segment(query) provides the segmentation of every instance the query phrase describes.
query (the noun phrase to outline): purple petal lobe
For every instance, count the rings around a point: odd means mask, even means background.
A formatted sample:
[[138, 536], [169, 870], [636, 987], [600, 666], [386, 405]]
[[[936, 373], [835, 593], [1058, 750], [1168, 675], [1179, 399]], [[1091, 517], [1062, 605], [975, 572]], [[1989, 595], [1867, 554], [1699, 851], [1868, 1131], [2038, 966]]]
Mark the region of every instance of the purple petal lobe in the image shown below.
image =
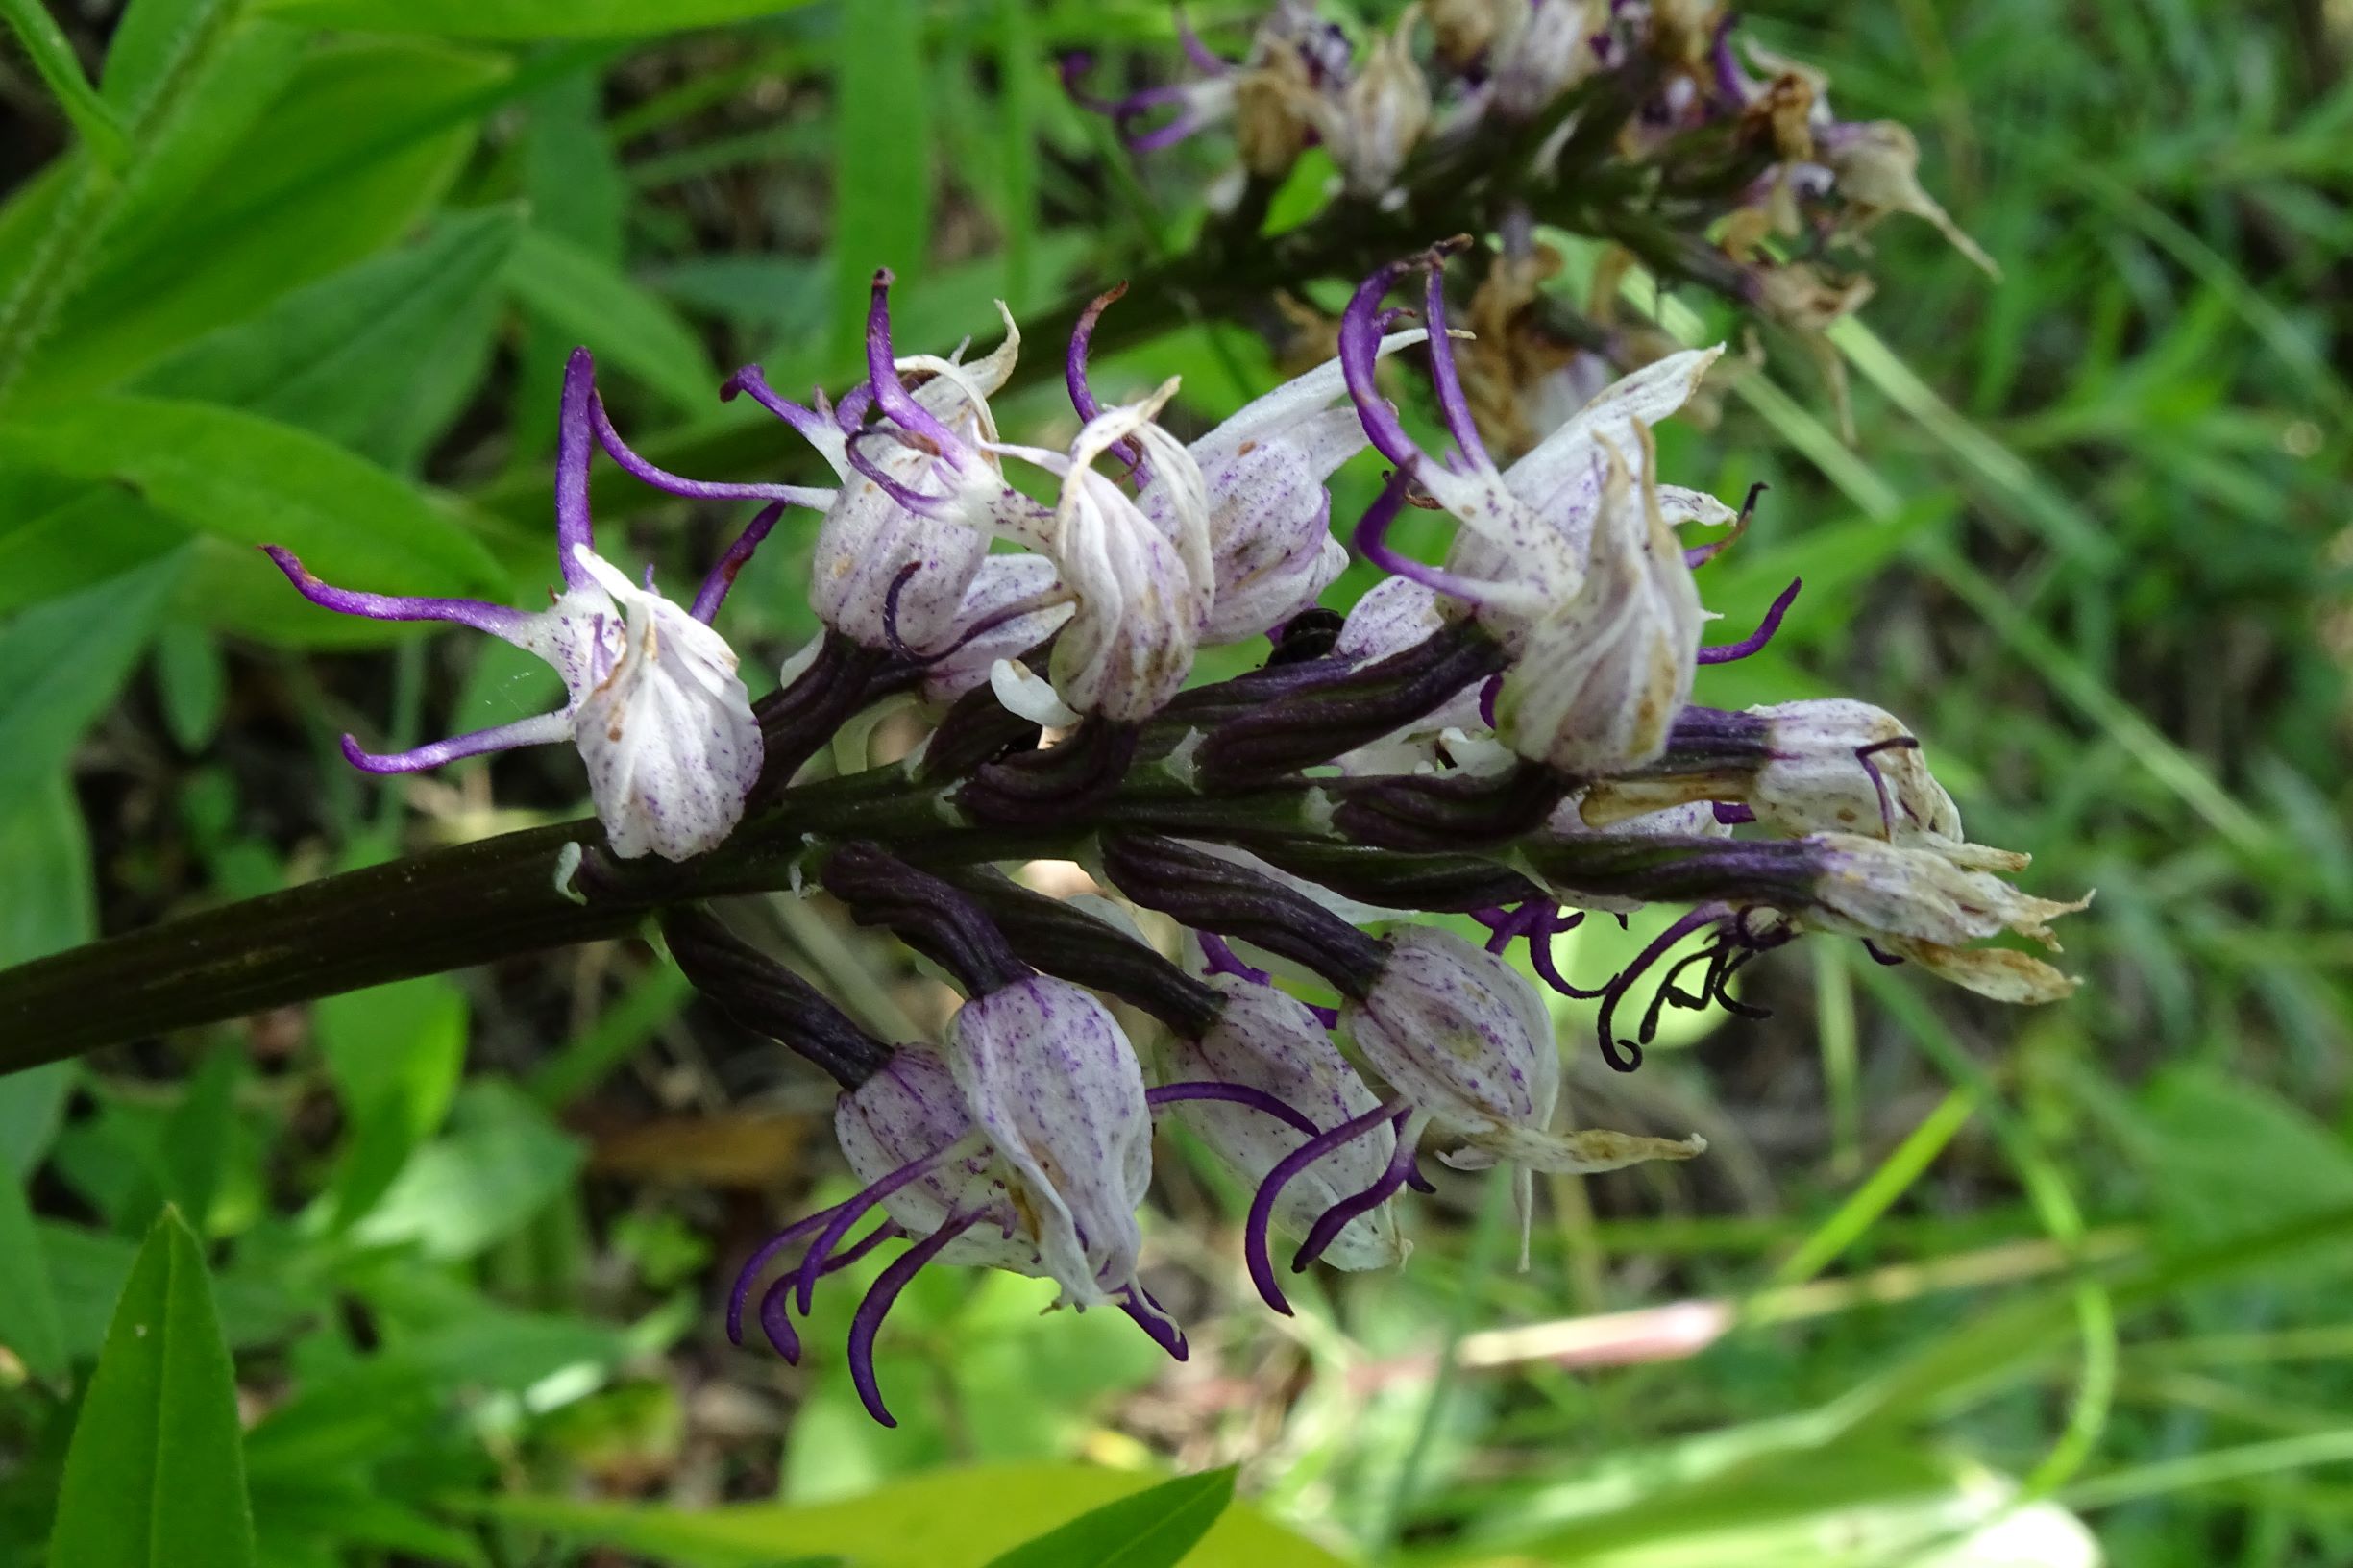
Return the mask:
[[885, 1428], [896, 1426], [882, 1399], [872, 1362], [874, 1339], [888, 1312], [908, 1282], [951, 1241], [975, 1222], [972, 1217], [952, 1217], [940, 1230], [915, 1243], [889, 1265], [856, 1309], [848, 1337], [848, 1365], [861, 1401], [871, 1417]]

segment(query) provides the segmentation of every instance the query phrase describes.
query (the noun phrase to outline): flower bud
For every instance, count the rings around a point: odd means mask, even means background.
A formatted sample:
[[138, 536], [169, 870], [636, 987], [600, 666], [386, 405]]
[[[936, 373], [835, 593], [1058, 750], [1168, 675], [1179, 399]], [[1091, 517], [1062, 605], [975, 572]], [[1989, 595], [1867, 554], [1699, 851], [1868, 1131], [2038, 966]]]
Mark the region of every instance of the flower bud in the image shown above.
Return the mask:
[[1814, 137], [1818, 155], [1832, 170], [1839, 193], [1857, 208], [1856, 227], [1867, 228], [1889, 212], [1905, 212], [1927, 220], [1971, 261], [1992, 277], [2000, 277], [2000, 267], [1953, 221], [1943, 207], [1921, 185], [1918, 176], [1920, 150], [1912, 131], [1899, 121], [1837, 124], [1824, 128]]
[[1494, 105], [1508, 119], [1523, 120], [1536, 117], [1562, 92], [1590, 75], [1601, 64], [1592, 40], [1602, 30], [1606, 9], [1595, 0], [1531, 0], [1507, 39], [1498, 43], [1495, 60]]
[[1284, 49], [1242, 70], [1233, 88], [1236, 139], [1241, 163], [1252, 177], [1271, 181], [1284, 179], [1307, 146], [1315, 130], [1311, 117], [1320, 101], [1299, 56]]
[[[1176, 1039], [1164, 1053], [1169, 1081], [1208, 1081], [1243, 1086], [1289, 1106], [1322, 1128], [1336, 1127], [1375, 1111], [1380, 1104], [1306, 1005], [1270, 985], [1233, 974], [1215, 974], [1208, 982], [1223, 998], [1217, 1022], [1196, 1040]], [[1383, 1126], [1335, 1149], [1285, 1185], [1272, 1213], [1277, 1228], [1301, 1238], [1341, 1201], [1381, 1185], [1397, 1152], [1394, 1131]], [[1243, 1182], [1256, 1188], [1287, 1155], [1305, 1144], [1311, 1136], [1248, 1105], [1203, 1099], [1179, 1102], [1176, 1113]], [[1351, 1271], [1390, 1266], [1402, 1262], [1407, 1251], [1386, 1204], [1351, 1220], [1322, 1255], [1336, 1266]]]
[[1378, 39], [1364, 67], [1343, 93], [1337, 119], [1336, 150], [1349, 194], [1375, 199], [1389, 193], [1409, 154], [1430, 126], [1432, 105], [1428, 85], [1410, 52], [1410, 35], [1421, 14], [1419, 6], [1409, 6], [1390, 36]]
[[1648, 428], [1636, 426], [1643, 454], [1639, 486], [1614, 451], [1581, 585], [1571, 600], [1533, 625], [1522, 656], [1505, 677], [1496, 705], [1497, 734], [1519, 754], [1573, 775], [1595, 776], [1637, 766], [1663, 752], [1674, 719], [1690, 697], [1704, 613], [1680, 544], [1660, 512]]
[[2057, 951], [2048, 921], [2089, 906], [2090, 895], [2069, 904], [2034, 897], [1983, 871], [1969, 869], [1935, 849], [1909, 847], [1851, 834], [1822, 834], [1806, 840], [1823, 857], [1811, 890], [1816, 908], [1804, 917], [1806, 923], [1865, 937], [1957, 984], [2002, 1001], [2044, 1003], [2071, 995], [2077, 982], [2029, 955], [2004, 949], [1960, 950], [1968, 943], [2012, 931]]
[[[716, 848], [740, 821], [763, 764], [764, 743], [729, 646], [709, 626], [741, 568], [788, 502], [822, 502], [825, 494], [781, 486], [699, 484], [663, 472], [631, 453], [601, 415], [588, 353], [577, 349], [567, 365], [559, 424], [556, 496], [558, 557], [565, 586], [549, 608], [536, 614], [474, 600], [392, 596], [335, 588], [315, 577], [289, 551], [267, 545], [263, 550], [302, 595], [327, 609], [380, 621], [453, 623], [499, 637], [551, 664], [567, 688], [565, 708], [392, 755], [368, 754], [347, 734], [342, 747], [353, 766], [377, 774], [421, 771], [471, 756], [571, 739], [588, 766], [594, 801], [612, 853], [626, 859], [653, 853], [677, 861]], [[772, 501], [714, 567], [688, 609], [635, 582], [593, 552], [588, 465], [599, 438], [629, 473], [678, 495]]]
[[1432, 25], [1435, 56], [1458, 74], [1476, 65], [1495, 39], [1520, 18], [1514, 12], [1525, 10], [1522, 0], [1426, 0], [1425, 11]]
[[1140, 1237], [1135, 1213], [1146, 1196], [1151, 1171], [1152, 1124], [1144, 1085], [1131, 1044], [1104, 1005], [1081, 988], [1047, 977], [1015, 982], [966, 1003], [950, 1020], [948, 1066], [969, 1111], [1007, 1171], [1023, 1233], [1036, 1248], [1042, 1272], [1062, 1286], [1061, 1302], [1081, 1307], [1115, 1301], [1116, 1292], [1140, 1291], [1137, 1280]]
[[1373, 1070], [1438, 1132], [1463, 1139], [1472, 1148], [1443, 1157], [1457, 1166], [1475, 1167], [1502, 1160], [1536, 1169], [1575, 1173], [1603, 1171], [1654, 1159], [1688, 1159], [1705, 1150], [1703, 1139], [1674, 1140], [1605, 1131], [1553, 1132], [1549, 1127], [1560, 1095], [1560, 1066], [1549, 1017], [1533, 988], [1501, 959], [1448, 932], [1417, 925], [1399, 932], [1367, 995], [1343, 1007], [1340, 1024]]

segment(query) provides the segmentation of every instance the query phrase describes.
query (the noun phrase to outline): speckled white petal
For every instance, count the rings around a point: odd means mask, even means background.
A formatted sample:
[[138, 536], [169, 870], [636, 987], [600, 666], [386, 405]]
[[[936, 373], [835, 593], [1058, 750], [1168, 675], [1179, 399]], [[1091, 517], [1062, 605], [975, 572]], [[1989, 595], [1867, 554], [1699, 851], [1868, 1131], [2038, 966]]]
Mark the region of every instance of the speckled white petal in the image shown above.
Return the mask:
[[761, 735], [731, 649], [716, 632], [654, 591], [642, 589], [581, 546], [577, 553], [601, 588], [626, 612], [625, 637], [618, 658], [574, 711], [574, 734], [588, 769], [593, 797], [612, 851], [623, 859], [652, 853], [675, 861], [704, 852], [723, 842], [738, 823], [764, 757]]
[[1531, 985], [1501, 959], [1450, 932], [1414, 925], [1392, 935], [1390, 954], [1365, 998], [1344, 1005], [1340, 1023], [1369, 1066], [1439, 1129], [1483, 1144], [1501, 1128], [1546, 1130], [1559, 1097], [1560, 1066], [1548, 1014]]
[[[880, 1072], [836, 1101], [835, 1130], [846, 1160], [862, 1183], [870, 1186], [914, 1162], [954, 1147], [976, 1132], [961, 1092], [944, 1060], [929, 1046], [904, 1045], [894, 1051]], [[934, 1234], [952, 1214], [980, 1217], [981, 1222], [949, 1242], [938, 1261], [954, 1264], [998, 1267], [1036, 1277], [1043, 1274], [1037, 1251], [1020, 1230], [1010, 1188], [985, 1140], [975, 1140], [971, 1153], [944, 1163], [882, 1199], [885, 1212], [913, 1237]]]
[[990, 681], [992, 668], [1000, 660], [1014, 659], [1045, 640], [1069, 619], [1076, 609], [1052, 561], [1042, 556], [999, 554], [987, 558], [964, 596], [950, 628], [926, 650], [935, 656], [923, 674], [922, 692], [927, 701], [946, 702]]
[[1152, 1128], [1144, 1087], [1132, 1048], [1109, 1011], [1088, 992], [1065, 982], [1037, 977], [969, 1000], [950, 1021], [949, 1067], [970, 1112], [1011, 1175], [1020, 1209], [1046, 1272], [1062, 1286], [1062, 1301], [1080, 1307], [1100, 1303], [1136, 1283], [1140, 1237], [1136, 1215], [1150, 1181]]
[[[1507, 675], [1496, 705], [1498, 735], [1522, 755], [1576, 776], [1599, 776], [1640, 765], [1662, 753], [1675, 718], [1689, 699], [1705, 613], [1679, 543], [1658, 513], [1647, 459], [1638, 484], [1614, 457], [1583, 584], [1572, 600], [1531, 628], [1522, 654]], [[1648, 455], [1648, 429], [1635, 426], [1642, 451]]]

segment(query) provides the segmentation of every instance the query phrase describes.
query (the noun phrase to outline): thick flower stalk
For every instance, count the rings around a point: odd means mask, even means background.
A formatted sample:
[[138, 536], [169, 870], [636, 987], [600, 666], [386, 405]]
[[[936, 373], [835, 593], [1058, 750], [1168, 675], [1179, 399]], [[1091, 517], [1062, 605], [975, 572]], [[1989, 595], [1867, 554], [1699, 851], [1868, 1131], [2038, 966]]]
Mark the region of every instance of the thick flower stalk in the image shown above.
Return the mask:
[[[698, 481], [655, 466], [622, 439], [577, 355], [564, 386], [556, 502], [560, 581], [546, 611], [332, 589], [272, 551], [305, 595], [345, 614], [453, 622], [530, 649], [564, 676], [566, 705], [536, 720], [356, 765], [395, 772], [525, 744], [570, 741], [581, 750], [597, 818], [333, 880], [0, 976], [0, 1041], [89, 1042], [127, 1017], [158, 1029], [563, 943], [622, 937], [658, 917], [673, 958], [732, 1019], [792, 1049], [839, 1084], [834, 1128], [857, 1194], [793, 1222], [743, 1266], [727, 1313], [793, 1359], [821, 1282], [877, 1248], [896, 1249], [851, 1315], [847, 1360], [863, 1403], [889, 1423], [874, 1356], [897, 1294], [931, 1264], [999, 1268], [1050, 1283], [1057, 1307], [1122, 1311], [1174, 1357], [1187, 1340], [1148, 1286], [1155, 1120], [1176, 1116], [1250, 1194], [1234, 1216], [1240, 1280], [1285, 1312], [1276, 1237], [1293, 1269], [1394, 1267], [1409, 1251], [1413, 1198], [1438, 1167], [1510, 1166], [1526, 1218], [1533, 1170], [1580, 1175], [1703, 1153], [1683, 1131], [1569, 1127], [1562, 1056], [1540, 988], [1598, 1001], [1595, 1048], [1611, 1067], [1637, 1068], [1667, 1007], [1758, 1012], [1734, 987], [1751, 964], [1802, 937], [1860, 939], [1873, 952], [2008, 1003], [2056, 1001], [2076, 983], [2017, 942], [2053, 947], [2052, 921], [2079, 907], [2015, 887], [2025, 856], [1972, 843], [1918, 736], [1864, 700], [1808, 699], [1731, 712], [1707, 705], [1707, 669], [1763, 649], [1793, 608], [1795, 583], [1750, 636], [1709, 642], [1701, 589], [1745, 515], [1665, 474], [1653, 428], [1703, 398], [1717, 351], [1673, 351], [1601, 387], [1507, 465], [1491, 455], [1463, 389], [1444, 283], [1451, 244], [1375, 267], [1341, 318], [1336, 352], [1189, 441], [1171, 432], [1181, 386], [1101, 406], [1087, 375], [1105, 295], [1059, 349], [1079, 429], [1066, 446], [1012, 441], [992, 405], [1014, 370], [1019, 329], [980, 359], [900, 353], [875, 279], [863, 381], [799, 404], [747, 369], [732, 380], [833, 469], [834, 488]], [[1447, 113], [1538, 129], [1557, 99], [1625, 78], [1713, 83], [1714, 34], [1651, 8], [1432, 3], [1356, 67], [1301, 7], [1281, 8], [1225, 90], [1244, 140], [1334, 139], [1411, 117], [1367, 107], [1427, 32], [1460, 73]], [[877, 1041], [718, 919], [710, 900], [820, 888], [940, 968], [964, 999], [936, 1040]], [[589, 466], [596, 451], [665, 496], [758, 508], [685, 606], [598, 554], [587, 516]], [[826, 629], [754, 704], [713, 622], [745, 560], [795, 504], [822, 517], [806, 546], [810, 600]], [[798, 774], [848, 722], [910, 693], [928, 732], [905, 760], [822, 779]], [[1344, 565], [1328, 481], [1369, 445], [1390, 474], [1351, 536], [1386, 577], [1345, 610], [1322, 602]], [[1582, 920], [1654, 905], [1678, 913], [1618, 973], [1570, 974], [1556, 940]], [[1382, 359], [1425, 368], [1446, 451], [1425, 451], [1373, 379]], [[1788, 88], [1739, 109], [1741, 134], [1821, 137], [1818, 100]], [[996, 868], [1043, 857], [1088, 865], [1102, 891], [1061, 900], [1023, 888]], [[1387, 530], [1408, 504], [1444, 513], [1454, 530], [1438, 565], [1393, 549]], [[1215, 645], [1263, 648], [1260, 666], [1210, 683], [1197, 655]], [[1692, 135], [1725, 126], [1695, 85], [1663, 98]], [[1420, 327], [1392, 331], [1391, 288], [1417, 276]], [[1145, 942], [1137, 910], [1174, 919], [1182, 949]], [[1483, 945], [1428, 922], [1434, 913], [1469, 917]]]

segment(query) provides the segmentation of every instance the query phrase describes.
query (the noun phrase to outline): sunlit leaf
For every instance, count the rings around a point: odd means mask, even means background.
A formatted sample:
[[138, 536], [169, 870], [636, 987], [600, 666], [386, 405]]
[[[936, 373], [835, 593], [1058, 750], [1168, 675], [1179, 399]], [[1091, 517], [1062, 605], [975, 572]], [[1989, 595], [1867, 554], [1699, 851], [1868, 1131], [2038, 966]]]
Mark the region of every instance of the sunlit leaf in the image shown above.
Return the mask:
[[[1080, 1465], [997, 1465], [936, 1471], [888, 1485], [864, 1497], [815, 1506], [745, 1505], [692, 1510], [517, 1497], [485, 1501], [484, 1507], [499, 1515], [574, 1537], [656, 1556], [680, 1568], [764, 1568], [781, 1556], [836, 1554], [865, 1568], [982, 1568], [999, 1554], [1096, 1507], [1148, 1491], [1150, 1477]], [[1339, 1559], [1242, 1504], [1228, 1508], [1184, 1561], [1187, 1568], [1339, 1568]]]
[[1232, 1501], [1236, 1472], [1229, 1467], [1174, 1479], [1143, 1492], [1101, 1506], [994, 1558], [989, 1568], [1174, 1568], [1206, 1534]]
[[176, 1213], [168, 1211], [154, 1225], [122, 1294], [67, 1456], [49, 1557], [52, 1568], [248, 1568], [255, 1560], [233, 1376], [199, 1243]]
[[[30, 609], [0, 629], [0, 667], [13, 674], [0, 689], [0, 820], [21, 809], [60, 776], [84, 731], [110, 704], [147, 643], [182, 563], [177, 558], [160, 561], [89, 590]], [[15, 422], [10, 430], [23, 430], [26, 422]]]

